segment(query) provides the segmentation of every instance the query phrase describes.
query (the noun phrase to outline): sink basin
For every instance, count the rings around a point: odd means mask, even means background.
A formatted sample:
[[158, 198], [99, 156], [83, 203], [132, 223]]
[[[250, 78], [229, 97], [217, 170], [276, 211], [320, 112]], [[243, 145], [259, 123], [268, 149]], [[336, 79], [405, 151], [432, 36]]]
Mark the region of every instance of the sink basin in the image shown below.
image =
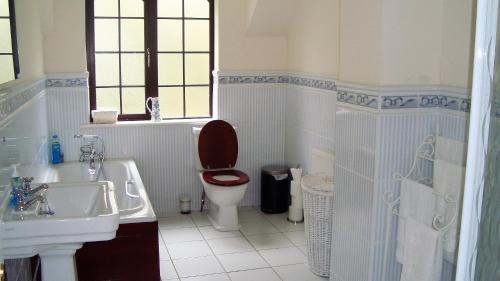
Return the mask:
[[[52, 183], [46, 193], [47, 202], [55, 215], [40, 215], [36, 210], [31, 212], [26, 211], [27, 215], [20, 215], [11, 207], [7, 208], [4, 214], [0, 237], [2, 238], [3, 252], [5, 258], [22, 258], [40, 254], [42, 261], [42, 279], [49, 280], [74, 280], [75, 274], [73, 259], [75, 251], [82, 246], [84, 242], [109, 240], [115, 237], [119, 222], [119, 213], [112, 182], [86, 182], [82, 183]], [[57, 256], [55, 265], [51, 260], [50, 256]], [[67, 256], [68, 259], [61, 264], [61, 256]], [[46, 276], [46, 274], [58, 274], [54, 276]], [[70, 273], [74, 276], [66, 276]]]

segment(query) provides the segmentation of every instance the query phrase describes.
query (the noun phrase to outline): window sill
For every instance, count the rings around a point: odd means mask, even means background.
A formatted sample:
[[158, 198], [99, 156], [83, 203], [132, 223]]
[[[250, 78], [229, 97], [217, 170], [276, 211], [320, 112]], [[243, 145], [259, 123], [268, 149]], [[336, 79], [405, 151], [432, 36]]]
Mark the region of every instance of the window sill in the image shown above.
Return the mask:
[[162, 122], [145, 121], [147, 120], [141, 121], [118, 121], [117, 123], [109, 124], [99, 124], [89, 123], [80, 125], [80, 128], [112, 128], [119, 127], [150, 126], [161, 126], [184, 125], [203, 125], [210, 121], [214, 120], [214, 118], [202, 118], [198, 119], [187, 119], [165, 120], [160, 121]]

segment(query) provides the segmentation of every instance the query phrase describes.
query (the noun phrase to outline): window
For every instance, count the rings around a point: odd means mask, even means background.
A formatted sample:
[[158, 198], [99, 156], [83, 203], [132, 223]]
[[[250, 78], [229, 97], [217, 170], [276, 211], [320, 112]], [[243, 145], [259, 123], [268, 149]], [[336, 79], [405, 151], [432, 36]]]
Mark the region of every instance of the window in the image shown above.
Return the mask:
[[13, 80], [18, 78], [19, 72], [19, 65], [17, 47], [15, 20], [14, 0], [0, 0], [0, 84]]
[[145, 120], [150, 118], [145, 102], [148, 97], [159, 97], [162, 118], [167, 119], [211, 117], [212, 113], [213, 27], [213, 4], [211, 0], [87, 0], [87, 50], [90, 90], [90, 104], [92, 109], [114, 108], [120, 111], [119, 120]]

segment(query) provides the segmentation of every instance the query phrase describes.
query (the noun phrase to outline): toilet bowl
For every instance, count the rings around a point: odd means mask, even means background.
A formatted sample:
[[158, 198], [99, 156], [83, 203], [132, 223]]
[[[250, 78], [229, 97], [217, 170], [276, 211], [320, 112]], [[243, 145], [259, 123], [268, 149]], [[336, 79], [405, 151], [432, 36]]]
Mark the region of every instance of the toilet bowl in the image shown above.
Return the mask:
[[236, 133], [233, 127], [228, 123], [222, 120], [215, 120], [208, 123], [202, 128], [193, 128], [193, 132], [195, 136], [195, 156], [200, 179], [203, 185], [204, 190], [211, 204], [208, 217], [212, 225], [219, 231], [234, 231], [240, 228], [238, 221], [237, 205], [244, 196], [249, 182], [249, 177], [244, 172], [234, 169], [237, 160], [238, 152], [238, 145]]

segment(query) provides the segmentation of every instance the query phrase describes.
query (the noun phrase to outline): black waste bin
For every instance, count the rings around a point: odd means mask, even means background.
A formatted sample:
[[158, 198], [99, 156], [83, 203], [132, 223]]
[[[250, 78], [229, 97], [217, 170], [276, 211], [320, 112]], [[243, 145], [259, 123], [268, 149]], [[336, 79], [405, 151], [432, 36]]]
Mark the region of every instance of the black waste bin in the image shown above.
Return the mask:
[[262, 167], [261, 176], [261, 211], [268, 213], [283, 213], [288, 211], [290, 200], [290, 184], [289, 167], [281, 165], [271, 165]]

